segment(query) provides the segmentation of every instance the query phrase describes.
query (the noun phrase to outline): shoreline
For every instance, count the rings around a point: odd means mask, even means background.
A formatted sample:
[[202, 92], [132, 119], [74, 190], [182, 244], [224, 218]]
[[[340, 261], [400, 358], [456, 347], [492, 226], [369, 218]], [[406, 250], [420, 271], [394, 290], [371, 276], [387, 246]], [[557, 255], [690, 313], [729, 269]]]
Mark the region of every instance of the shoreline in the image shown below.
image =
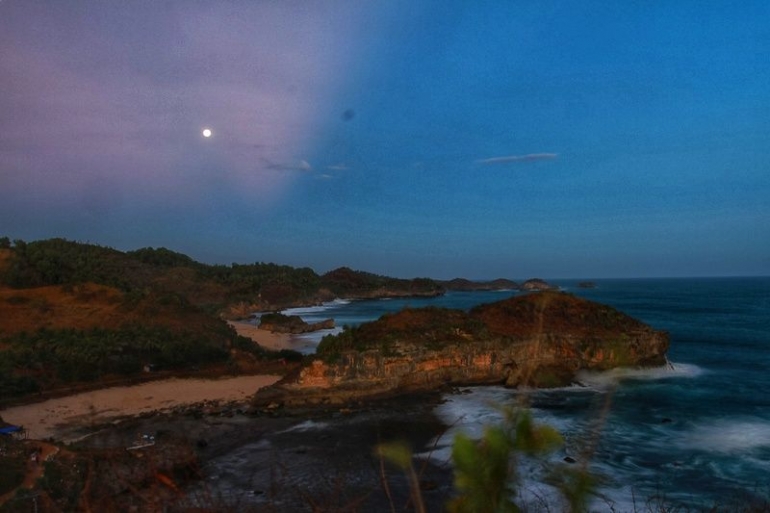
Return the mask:
[[249, 338], [263, 348], [274, 351], [287, 350], [291, 350], [306, 354], [308, 353], [308, 349], [315, 349], [315, 345], [291, 334], [287, 333], [277, 333], [261, 329], [247, 321], [228, 321], [228, 324], [235, 330], [238, 335]]
[[66, 441], [66, 437], [78, 430], [148, 413], [168, 411], [180, 406], [208, 401], [225, 402], [245, 402], [259, 389], [273, 384], [282, 378], [278, 375], [251, 375], [214, 379], [184, 378], [172, 378], [129, 386], [120, 386], [101, 389], [0, 410], [0, 415], [7, 422], [24, 427], [30, 439], [46, 440], [51, 438]]
[[[166, 412], [182, 406], [204, 402], [247, 402], [259, 389], [274, 384], [284, 376], [275, 373], [232, 376], [191, 376], [181, 372], [181, 375], [136, 377], [138, 381], [97, 388], [88, 387], [83, 390], [18, 404], [13, 404], [0, 408], [0, 416], [7, 422], [24, 427], [29, 438], [41, 440], [50, 439], [63, 440], [84, 429], [128, 418], [136, 417], [152, 412]], [[275, 351], [286, 349], [299, 350], [305, 345], [301, 342], [293, 340], [292, 335], [275, 333], [259, 329], [249, 322], [229, 322], [239, 335], [249, 338], [264, 348]]]

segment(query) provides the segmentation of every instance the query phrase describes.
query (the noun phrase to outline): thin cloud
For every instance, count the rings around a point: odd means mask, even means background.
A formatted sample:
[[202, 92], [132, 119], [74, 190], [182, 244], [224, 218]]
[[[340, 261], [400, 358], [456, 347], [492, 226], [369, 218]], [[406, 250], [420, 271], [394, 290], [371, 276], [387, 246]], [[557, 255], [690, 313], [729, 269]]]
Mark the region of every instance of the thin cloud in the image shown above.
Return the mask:
[[326, 169], [333, 170], [347, 170], [349, 169], [347, 165], [343, 164], [335, 164], [337, 165], [332, 165], [326, 166]]
[[533, 153], [529, 154], [494, 157], [475, 161], [480, 164], [490, 165], [495, 164], [501, 164], [519, 162], [525, 162], [543, 160], [552, 160], [557, 158], [559, 154], [551, 153]]
[[267, 169], [281, 171], [303, 171], [305, 172], [314, 170], [311, 165], [307, 160], [301, 160], [295, 163], [276, 163], [263, 158], [263, 162], [265, 162], [265, 168]]

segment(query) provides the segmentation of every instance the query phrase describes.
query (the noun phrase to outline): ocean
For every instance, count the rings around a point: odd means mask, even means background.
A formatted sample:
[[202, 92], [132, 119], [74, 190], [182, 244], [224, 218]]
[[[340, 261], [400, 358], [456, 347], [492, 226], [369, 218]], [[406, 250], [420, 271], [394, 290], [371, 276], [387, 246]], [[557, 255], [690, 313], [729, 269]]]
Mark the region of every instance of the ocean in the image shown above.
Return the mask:
[[[614, 307], [650, 325], [670, 332], [669, 366], [653, 369], [633, 369], [581, 375], [579, 385], [553, 390], [519, 391], [496, 387], [474, 387], [462, 395], [448, 394], [435, 413], [453, 428], [430, 450], [426, 447], [423, 456], [448, 462], [452, 433], [460, 430], [477, 437], [486, 425], [500, 421], [498, 407], [517, 403], [524, 392], [536, 420], [558, 428], [565, 440], [565, 447], [544, 462], [528, 462], [523, 501], [549, 496], [557, 492], [541, 482], [548, 468], [563, 462], [568, 457], [586, 466], [600, 479], [594, 509], [623, 511], [644, 510], [655, 505], [698, 507], [766, 501], [770, 495], [770, 283], [770, 278], [718, 278], [710, 279], [595, 280], [596, 288], [578, 288], [577, 281], [553, 280], [562, 290]], [[288, 310], [312, 322], [333, 316], [338, 326], [359, 324], [404, 307], [439, 306], [466, 310], [478, 304], [495, 301], [522, 293], [514, 291], [452, 292], [437, 298], [352, 301], [337, 301], [318, 307]], [[310, 351], [325, 333], [304, 335]]]

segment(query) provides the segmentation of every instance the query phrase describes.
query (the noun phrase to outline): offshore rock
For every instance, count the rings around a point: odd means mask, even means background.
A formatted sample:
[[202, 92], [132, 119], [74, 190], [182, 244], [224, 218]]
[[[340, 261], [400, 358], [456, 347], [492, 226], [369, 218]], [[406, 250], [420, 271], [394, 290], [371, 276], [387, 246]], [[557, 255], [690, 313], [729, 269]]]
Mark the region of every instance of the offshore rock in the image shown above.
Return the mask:
[[664, 364], [669, 342], [667, 333], [656, 330], [612, 308], [564, 293], [549, 291], [520, 296], [474, 308], [469, 312], [438, 308], [406, 309], [324, 339], [319, 346], [316, 357], [275, 385], [259, 391], [253, 399], [256, 407], [275, 402], [288, 406], [337, 405], [381, 397], [435, 390], [448, 386], [499, 384], [510, 386], [556, 387], [571, 384], [579, 370], [603, 370], [620, 366], [658, 366]]
[[298, 334], [327, 329], [333, 329], [335, 325], [334, 319], [328, 319], [314, 323], [308, 323], [299, 316], [295, 315], [288, 316], [280, 313], [263, 314], [260, 320], [259, 329], [270, 331], [276, 333], [283, 333]]

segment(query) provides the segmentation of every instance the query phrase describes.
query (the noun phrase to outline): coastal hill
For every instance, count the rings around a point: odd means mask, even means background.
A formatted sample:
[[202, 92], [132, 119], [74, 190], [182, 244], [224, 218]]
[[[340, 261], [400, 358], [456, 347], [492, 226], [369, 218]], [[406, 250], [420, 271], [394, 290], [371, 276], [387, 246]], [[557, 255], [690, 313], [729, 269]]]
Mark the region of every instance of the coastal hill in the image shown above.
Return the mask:
[[289, 351], [271, 352], [236, 334], [225, 320], [252, 315], [254, 311], [312, 304], [338, 297], [378, 297], [412, 295], [435, 295], [445, 292], [438, 284], [428, 279], [404, 280], [344, 269], [320, 276], [310, 269], [263, 263], [227, 266], [202, 264], [183, 254], [163, 248], [123, 252], [101, 246], [57, 239], [29, 242], [0, 238], [0, 399], [5, 400], [39, 393], [73, 391], [128, 382], [137, 378], [159, 377], [193, 372], [214, 375], [235, 372], [285, 374], [302, 355]]
[[501, 278], [489, 281], [473, 281], [462, 278], [456, 278], [451, 280], [439, 282], [445, 289], [453, 291], [489, 291], [512, 290], [524, 290], [528, 291], [539, 290], [550, 290], [555, 288], [543, 280], [535, 278], [527, 280], [521, 284], [507, 279]]
[[443, 294], [445, 289], [436, 281], [425, 278], [408, 280], [388, 277], [342, 268], [320, 275], [311, 269], [259, 262], [251, 264], [209, 265], [198, 262], [186, 255], [163, 248], [146, 248], [124, 252], [101, 246], [56, 239], [32, 242], [14, 241], [13, 245], [5, 238], [0, 247], [0, 283], [15, 289], [93, 283], [136, 294], [146, 291], [176, 295], [208, 312], [231, 318], [257, 311], [265, 311], [312, 304], [340, 297], [358, 299], [375, 297], [432, 296]]
[[[321, 275], [310, 269], [268, 263], [207, 265], [165, 248], [146, 248], [125, 252], [106, 247], [58, 238], [31, 242], [0, 237], [0, 398], [6, 399], [89, 384], [94, 387], [160, 371], [170, 374], [191, 371], [240, 372], [275, 371], [276, 361], [298, 360], [299, 354], [268, 352], [238, 334], [224, 321], [249, 317], [254, 311], [274, 311], [293, 306], [306, 306], [338, 298], [430, 297], [445, 293], [443, 284], [428, 278], [404, 279], [387, 277], [342, 267]], [[291, 369], [291, 365], [277, 368], [281, 374]]]
[[289, 406], [344, 404], [370, 398], [433, 390], [449, 385], [499, 384], [513, 387], [523, 385], [539, 387], [563, 386], [573, 382], [579, 370], [602, 370], [620, 366], [656, 366], [664, 364], [669, 342], [667, 333], [655, 330], [613, 308], [559, 292], [548, 291], [529, 294], [474, 308], [468, 313], [457, 310], [436, 308], [406, 309], [322, 340], [315, 357], [282, 381], [257, 393], [254, 402], [256, 406], [283, 404]]

